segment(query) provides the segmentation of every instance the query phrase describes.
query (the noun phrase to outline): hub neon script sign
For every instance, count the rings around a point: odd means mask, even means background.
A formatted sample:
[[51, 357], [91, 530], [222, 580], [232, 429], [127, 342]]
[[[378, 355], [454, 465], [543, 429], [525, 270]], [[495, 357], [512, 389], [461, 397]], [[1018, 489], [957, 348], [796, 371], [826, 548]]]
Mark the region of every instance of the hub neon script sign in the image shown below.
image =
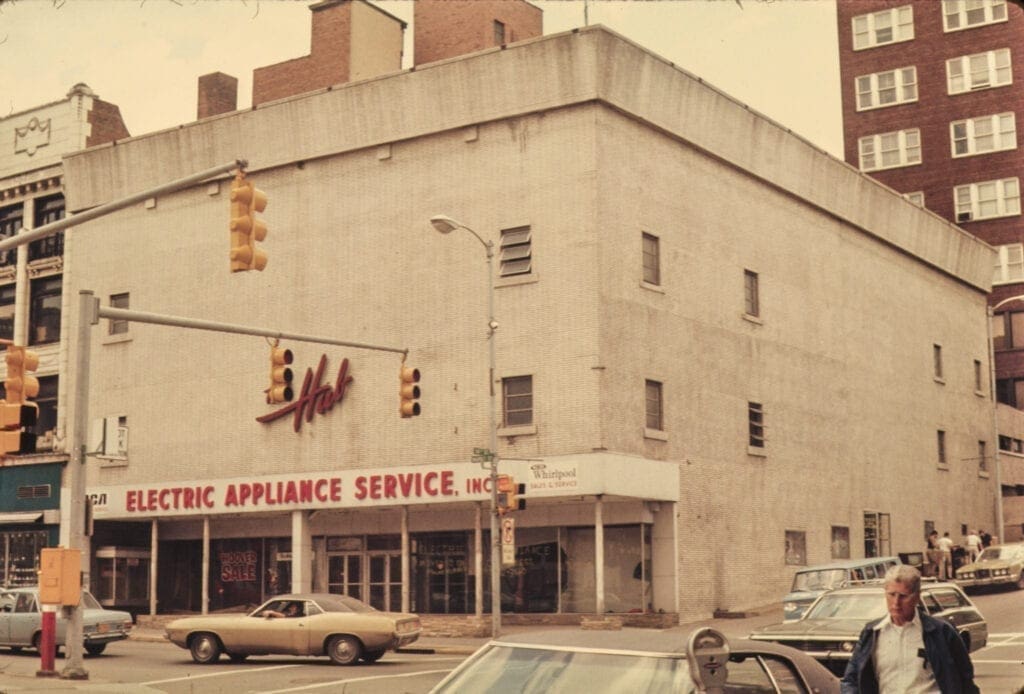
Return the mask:
[[321, 356], [315, 375], [312, 368], [308, 367], [298, 398], [279, 409], [256, 418], [257, 422], [268, 423], [293, 413], [293, 427], [295, 432], [299, 432], [303, 421], [311, 422], [315, 414], [325, 415], [338, 403], [344, 399], [348, 385], [353, 382], [353, 377], [349, 375], [349, 361], [346, 357], [342, 361], [333, 387], [322, 382], [327, 362], [326, 354]]

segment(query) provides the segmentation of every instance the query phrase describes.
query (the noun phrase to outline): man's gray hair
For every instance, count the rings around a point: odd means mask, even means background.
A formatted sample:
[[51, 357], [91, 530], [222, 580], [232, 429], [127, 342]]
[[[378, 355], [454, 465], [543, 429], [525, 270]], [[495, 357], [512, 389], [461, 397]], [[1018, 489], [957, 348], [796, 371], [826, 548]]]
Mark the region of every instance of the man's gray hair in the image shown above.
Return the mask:
[[888, 569], [885, 575], [884, 580], [886, 584], [895, 582], [901, 584], [913, 593], [920, 593], [921, 574], [914, 566], [906, 564], [898, 564]]

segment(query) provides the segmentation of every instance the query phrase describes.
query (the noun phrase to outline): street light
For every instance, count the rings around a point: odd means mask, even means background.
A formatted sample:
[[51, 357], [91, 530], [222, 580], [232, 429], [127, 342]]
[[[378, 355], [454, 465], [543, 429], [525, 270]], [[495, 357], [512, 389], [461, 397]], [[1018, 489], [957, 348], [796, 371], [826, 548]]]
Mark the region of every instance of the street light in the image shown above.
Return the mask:
[[437, 215], [430, 218], [430, 223], [440, 233], [447, 234], [457, 229], [462, 229], [473, 235], [485, 248], [488, 270], [487, 288], [488, 296], [489, 390], [489, 463], [491, 502], [490, 524], [491, 548], [492, 636], [498, 637], [501, 625], [501, 567], [499, 517], [498, 510], [498, 472], [495, 374], [495, 332], [498, 326], [494, 318], [494, 300], [493, 263], [494, 247], [491, 241], [486, 241], [473, 229], [449, 217], [442, 215]]
[[1001, 466], [999, 442], [998, 415], [998, 399], [996, 395], [996, 376], [994, 338], [992, 332], [992, 324], [996, 310], [1004, 305], [1013, 301], [1024, 300], [1024, 295], [1016, 295], [1004, 299], [988, 307], [987, 311], [988, 319], [988, 344], [990, 352], [990, 384], [993, 407], [993, 426], [995, 438], [993, 455], [996, 480], [996, 511], [997, 537], [1000, 542], [1005, 542], [1002, 497]]

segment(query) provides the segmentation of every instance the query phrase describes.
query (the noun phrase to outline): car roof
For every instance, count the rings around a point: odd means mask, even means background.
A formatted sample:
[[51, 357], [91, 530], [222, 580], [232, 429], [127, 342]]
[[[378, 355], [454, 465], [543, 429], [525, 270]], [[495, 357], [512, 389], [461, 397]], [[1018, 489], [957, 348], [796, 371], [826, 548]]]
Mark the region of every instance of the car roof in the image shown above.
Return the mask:
[[[879, 594], [883, 586], [882, 581], [874, 581], [847, 587], [836, 588], [826, 592], [831, 595], [836, 594], [862, 594], [866, 593], [875, 594]], [[962, 589], [956, 583], [949, 581], [937, 581], [922, 579], [920, 586], [921, 593], [941, 588], [949, 588], [962, 592]]]
[[902, 563], [898, 557], [892, 556], [886, 557], [876, 557], [864, 559], [852, 559], [833, 562], [807, 567], [799, 570], [795, 573], [815, 572], [823, 570], [856, 568], [864, 566], [875, 565], [881, 563]]

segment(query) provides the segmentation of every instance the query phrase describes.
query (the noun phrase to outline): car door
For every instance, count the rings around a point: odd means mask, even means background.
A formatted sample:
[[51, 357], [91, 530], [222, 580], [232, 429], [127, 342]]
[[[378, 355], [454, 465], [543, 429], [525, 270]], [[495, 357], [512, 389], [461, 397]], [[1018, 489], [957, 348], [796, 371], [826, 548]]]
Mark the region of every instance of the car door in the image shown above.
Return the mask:
[[8, 641], [9, 645], [28, 646], [32, 645], [32, 641], [35, 634], [40, 627], [41, 617], [34, 594], [30, 592], [18, 592], [13, 611], [9, 615], [8, 627], [9, 627]]
[[922, 597], [922, 602], [930, 615], [947, 622], [956, 628], [958, 632], [968, 634], [972, 651], [985, 645], [987, 641], [987, 625], [980, 613], [963, 593], [954, 587], [939, 586], [926, 589]]
[[10, 622], [16, 600], [16, 594], [8, 592], [0, 592], [0, 644], [8, 644], [10, 636]]

